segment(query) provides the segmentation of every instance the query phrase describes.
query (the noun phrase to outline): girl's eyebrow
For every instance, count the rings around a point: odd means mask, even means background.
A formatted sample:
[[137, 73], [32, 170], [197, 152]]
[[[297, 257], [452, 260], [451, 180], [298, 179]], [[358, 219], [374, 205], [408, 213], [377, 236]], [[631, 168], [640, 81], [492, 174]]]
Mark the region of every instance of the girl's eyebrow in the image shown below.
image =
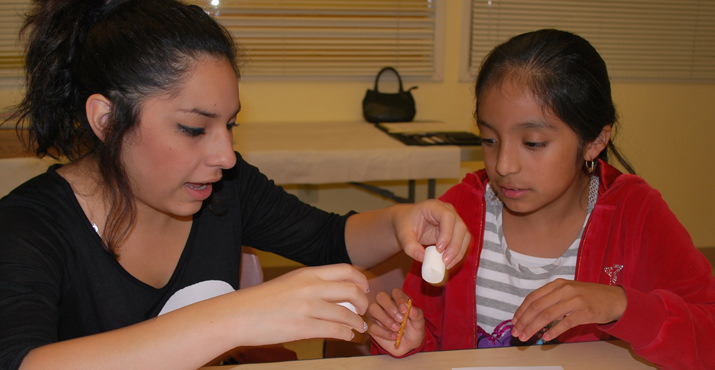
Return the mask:
[[[547, 121], [541, 120], [536, 121], [528, 121], [518, 124], [516, 128], [523, 129], [538, 129], [540, 128], [552, 130], [556, 128], [554, 125]], [[477, 119], [477, 124], [491, 129], [494, 128], [488, 123], [480, 119]]]
[[554, 125], [547, 121], [541, 120], [537, 120], [539, 121], [530, 121], [524, 122], [519, 124], [518, 127], [526, 129], [529, 129], [534, 128], [538, 129], [540, 128], [553, 130], [555, 127]]
[[207, 111], [197, 108], [193, 108], [188, 110], [182, 109], [181, 110], [182, 112], [191, 113], [210, 118], [216, 118], [218, 115], [215, 113]]
[[[191, 109], [180, 109], [181, 112], [196, 114], [202, 116], [209, 118], [216, 118], [219, 116], [217, 113], [211, 112], [197, 108], [193, 108]], [[240, 111], [241, 107], [240, 108], [240, 104], [238, 108], [231, 116], [231, 117], [235, 117]]]

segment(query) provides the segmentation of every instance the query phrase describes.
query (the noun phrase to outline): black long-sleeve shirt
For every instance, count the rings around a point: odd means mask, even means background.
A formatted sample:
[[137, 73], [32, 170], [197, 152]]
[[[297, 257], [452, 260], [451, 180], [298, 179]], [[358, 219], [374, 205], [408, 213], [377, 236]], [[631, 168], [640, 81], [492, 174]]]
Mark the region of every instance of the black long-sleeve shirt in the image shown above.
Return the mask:
[[237, 165], [224, 173], [223, 179], [214, 186], [214, 193], [194, 217], [192, 228], [181, 257], [169, 282], [163, 287], [158, 289], [141, 282], [126, 271], [104, 248], [100, 238], [83, 212], [69, 184], [56, 172], [57, 166], [23, 184], [0, 201], [0, 368], [16, 368], [30, 349], [49, 343], [98, 333], [134, 324], [195, 301], [238, 289], [241, 246], [245, 245], [272, 252], [308, 265], [350, 262], [345, 245], [344, 230], [347, 217], [325, 212], [303, 203], [277, 186], [237, 154]]

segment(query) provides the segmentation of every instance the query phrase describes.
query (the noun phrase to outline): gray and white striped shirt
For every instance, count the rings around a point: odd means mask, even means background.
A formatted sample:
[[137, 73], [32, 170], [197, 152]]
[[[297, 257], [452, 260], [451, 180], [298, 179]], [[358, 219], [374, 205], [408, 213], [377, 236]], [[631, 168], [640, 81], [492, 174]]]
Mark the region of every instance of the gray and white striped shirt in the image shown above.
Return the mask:
[[514, 313], [529, 293], [549, 282], [559, 278], [574, 280], [576, 263], [582, 233], [596, 200], [598, 188], [598, 177], [592, 176], [590, 184], [588, 212], [580, 233], [563, 255], [557, 258], [544, 258], [525, 255], [510, 250], [507, 245], [502, 226], [503, 205], [488, 184], [485, 193], [486, 207], [484, 241], [481, 253], [476, 285], [477, 319], [478, 325], [487, 333], [492, 333], [497, 326], [506, 321], [510, 321]]

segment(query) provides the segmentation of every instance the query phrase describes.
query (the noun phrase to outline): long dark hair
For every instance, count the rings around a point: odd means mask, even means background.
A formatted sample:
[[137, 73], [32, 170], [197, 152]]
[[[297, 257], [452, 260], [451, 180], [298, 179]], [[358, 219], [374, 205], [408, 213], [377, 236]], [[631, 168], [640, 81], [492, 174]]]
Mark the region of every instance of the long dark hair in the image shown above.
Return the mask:
[[[134, 197], [120, 158], [124, 136], [136, 125], [145, 99], [150, 96], [171, 91], [180, 85], [199, 57], [208, 55], [225, 58], [232, 64], [237, 77], [236, 52], [231, 36], [199, 7], [170, 0], [35, 0], [34, 7], [27, 17], [21, 33], [29, 32], [26, 60], [26, 94], [12, 117], [21, 125], [27, 120], [30, 146], [38, 156], [61, 156], [73, 161], [89, 156], [95, 156], [109, 199], [110, 205], [103, 237], [107, 249], [116, 256], [116, 246], [123, 240], [134, 223], [135, 211]], [[94, 134], [86, 118], [85, 103], [91, 94], [101, 94], [112, 102], [111, 118], [101, 141]]]
[[[478, 116], [478, 101], [482, 91], [501, 82], [507, 77], [515, 73], [525, 82], [536, 99], [540, 100], [542, 107], [549, 109], [570, 127], [579, 137], [582, 152], [584, 144], [597, 138], [605, 126], [612, 125], [615, 133], [617, 121], [617, 112], [612, 100], [610, 82], [605, 62], [594, 47], [586, 40], [579, 36], [569, 32], [552, 29], [544, 29], [516, 36], [492, 49], [483, 62], [475, 86], [475, 93], [477, 100], [475, 116]], [[633, 168], [610, 139], [607, 147], [597, 156], [607, 162], [609, 150], [629, 173], [634, 173]]]

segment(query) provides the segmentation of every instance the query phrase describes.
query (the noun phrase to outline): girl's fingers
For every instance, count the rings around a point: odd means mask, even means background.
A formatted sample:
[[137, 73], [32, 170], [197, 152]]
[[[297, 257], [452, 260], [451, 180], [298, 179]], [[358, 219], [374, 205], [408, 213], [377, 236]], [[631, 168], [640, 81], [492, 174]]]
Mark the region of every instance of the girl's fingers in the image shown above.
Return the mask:
[[334, 264], [332, 265], [328, 265], [312, 267], [309, 270], [321, 279], [329, 281], [345, 281], [353, 283], [362, 288], [363, 292], [367, 293], [369, 290], [369, 286], [367, 278], [364, 273], [363, 273], [353, 266], [346, 264]]
[[374, 338], [380, 338], [386, 340], [395, 340], [397, 333], [393, 330], [387, 328], [383, 326], [381, 322], [378, 319], [374, 318], [368, 321], [368, 333]]
[[445, 264], [451, 267], [459, 261], [466, 252], [470, 238], [467, 227], [458, 215], [452, 205], [441, 201], [432, 199], [418, 203], [409, 208], [405, 208], [397, 218], [400, 222], [396, 224], [396, 234], [405, 253], [415, 260], [422, 262], [424, 257], [424, 245], [435, 245], [440, 252], [445, 251]]
[[379, 292], [376, 296], [376, 302], [370, 305], [369, 312], [372, 317], [379, 322], [384, 328], [395, 331], [399, 330], [399, 326], [403, 315], [399, 313], [397, 305], [387, 293], [383, 292]]
[[409, 318], [411, 322], [416, 323], [425, 321], [424, 320], [423, 311], [420, 309], [414, 306], [414, 303], [410, 312]]
[[[521, 321], [529, 321], [533, 320], [534, 316], [542, 310], [534, 306], [535, 302], [538, 302], [549, 295], [556, 289], [556, 285], [560, 284], [561, 279], [557, 279], [531, 292], [517, 309], [512, 320], [515, 325]], [[548, 306], [549, 304], [541, 301], [541, 305]]]
[[625, 310], [627, 302], [623, 288], [594, 283], [579, 282], [559, 279], [545, 285], [528, 295], [521, 307], [517, 309], [513, 321], [512, 335], [517, 336], [522, 341], [527, 340], [537, 332], [547, 327], [544, 339], [551, 340], [569, 329], [579, 325], [594, 323], [603, 324], [617, 320]]
[[439, 251], [444, 251], [454, 239], [455, 233], [455, 229], [457, 225], [461, 221], [452, 205], [442, 202], [438, 202], [436, 205], [436, 211], [432, 212], [432, 218], [435, 225], [438, 226], [438, 233], [436, 242], [434, 243]]
[[[413, 305], [407, 314], [408, 296], [400, 289], [397, 288], [392, 290], [390, 296], [385, 292], [379, 292], [376, 296], [376, 301], [370, 305], [368, 311], [371, 317], [368, 331], [377, 344], [390, 353], [395, 356], [401, 356], [416, 348], [421, 344], [424, 337], [424, 319], [423, 312]], [[403, 319], [407, 319], [399, 346], [395, 348], [396, 342]]]
[[361, 333], [365, 332], [368, 328], [366, 323], [361, 316], [355, 313], [348, 307], [332, 302], [326, 302], [323, 308], [319, 309], [319, 314], [315, 315], [315, 319], [326, 320], [332, 322], [339, 323]]
[[556, 320], [560, 319], [567, 313], [558, 305], [562, 298], [557, 289], [567, 281], [558, 279], [535, 290], [526, 297], [522, 304], [516, 311], [512, 320], [514, 327], [512, 330], [512, 335], [518, 337], [521, 341], [526, 341], [542, 329]]
[[[265, 304], [262, 313], [272, 313], [279, 320], [295, 320], [293, 326], [302, 325], [302, 335], [311, 335], [311, 337], [326, 337], [350, 340], [354, 334], [352, 330], [363, 333], [367, 330], [367, 326], [360, 314], [365, 314], [368, 304], [367, 291], [367, 279], [360, 271], [347, 264], [340, 264], [302, 268], [262, 284], [264, 288], [271, 288], [260, 296], [271, 301], [276, 307], [271, 309]], [[348, 303], [355, 308], [355, 312], [337, 303]], [[316, 330], [325, 330], [325, 333], [315, 335]]]
[[367, 279], [365, 275], [357, 269], [350, 265], [344, 264], [335, 264], [322, 266], [303, 268], [294, 271], [276, 279], [277, 280], [285, 278], [294, 282], [297, 286], [293, 293], [299, 294], [303, 297], [310, 296], [314, 296], [328, 302], [338, 303], [343, 302], [349, 302], [355, 309], [357, 314], [365, 314], [368, 305], [367, 290]]
[[450, 269], [456, 265], [463, 258], [467, 251], [471, 240], [471, 236], [468, 231], [466, 225], [460, 222], [455, 227], [455, 231], [453, 236], [443, 255], [443, 260], [447, 269]]
[[443, 202], [438, 202], [438, 206], [443, 210], [434, 217], [437, 219], [439, 230], [436, 243], [437, 250], [443, 253], [443, 261], [448, 269], [454, 267], [464, 256], [468, 249], [471, 238], [466, 225], [459, 216], [454, 208], [451, 204]]
[[407, 308], [407, 302], [409, 298], [402, 290], [398, 288], [394, 288], [391, 292], [392, 298], [394, 302], [397, 307], [399, 313], [402, 313], [406, 312]]
[[354, 328], [331, 321], [321, 320], [310, 320], [303, 325], [304, 333], [303, 332], [304, 338], [330, 338], [350, 341], [354, 336]]

